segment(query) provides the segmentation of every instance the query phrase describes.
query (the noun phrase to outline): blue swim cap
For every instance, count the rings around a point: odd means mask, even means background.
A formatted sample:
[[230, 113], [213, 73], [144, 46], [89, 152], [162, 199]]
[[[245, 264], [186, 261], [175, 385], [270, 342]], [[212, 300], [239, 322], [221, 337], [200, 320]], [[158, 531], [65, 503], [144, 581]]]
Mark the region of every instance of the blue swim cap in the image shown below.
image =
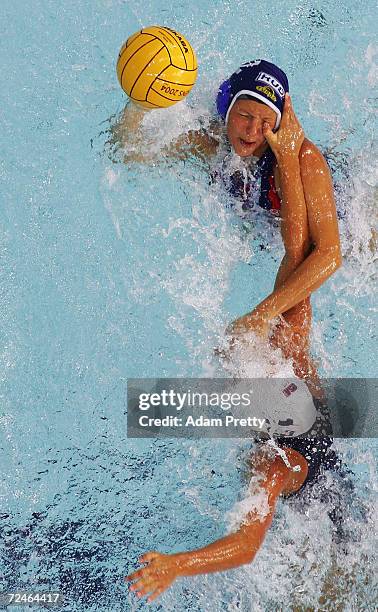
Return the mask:
[[227, 122], [230, 110], [238, 98], [243, 95], [247, 95], [255, 98], [267, 105], [274, 110], [277, 116], [275, 130], [279, 127], [283, 110], [285, 93], [289, 91], [289, 86], [286, 74], [276, 65], [264, 60], [255, 60], [242, 65], [237, 71], [232, 74], [230, 78], [223, 82], [219, 88], [216, 102], [218, 112], [227, 124]]

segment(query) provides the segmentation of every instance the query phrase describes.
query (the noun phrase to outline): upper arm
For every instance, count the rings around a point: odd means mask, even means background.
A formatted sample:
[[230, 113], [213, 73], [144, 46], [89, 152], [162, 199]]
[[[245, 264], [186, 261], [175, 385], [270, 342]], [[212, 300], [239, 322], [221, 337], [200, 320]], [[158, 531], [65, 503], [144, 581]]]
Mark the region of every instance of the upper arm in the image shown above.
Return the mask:
[[300, 169], [304, 193], [307, 209], [309, 230], [312, 243], [320, 250], [334, 250], [338, 257], [340, 256], [340, 242], [336, 209], [332, 180], [328, 166], [324, 158], [316, 146], [305, 138], [300, 154]]
[[259, 487], [266, 491], [270, 500], [274, 504], [278, 496], [282, 494], [286, 495], [295, 491], [302, 486], [307, 477], [308, 471], [308, 464], [305, 458], [297, 451], [289, 447], [282, 448], [286, 456], [286, 463], [276, 451], [272, 458], [272, 448], [262, 444], [259, 450], [253, 457], [253, 466], [256, 473], [260, 475], [259, 482]]

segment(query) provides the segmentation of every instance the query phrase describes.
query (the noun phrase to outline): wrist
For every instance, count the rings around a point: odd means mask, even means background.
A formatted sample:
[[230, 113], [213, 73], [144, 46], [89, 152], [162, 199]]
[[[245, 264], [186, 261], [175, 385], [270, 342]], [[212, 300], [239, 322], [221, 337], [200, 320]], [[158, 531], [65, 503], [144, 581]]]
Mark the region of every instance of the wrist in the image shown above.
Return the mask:
[[177, 577], [181, 576], [182, 577], [187, 575], [188, 563], [190, 566], [190, 553], [185, 552], [183, 553], [177, 553], [171, 555], [172, 563], [174, 565], [175, 571]]
[[286, 152], [277, 156], [277, 164], [281, 170], [296, 170], [300, 170], [299, 156], [299, 152], [291, 151], [284, 151]]
[[269, 296], [264, 301], [259, 304], [250, 314], [249, 312], [249, 316], [252, 320], [257, 319], [263, 321], [267, 323], [276, 316], [272, 311], [271, 307], [269, 303]]

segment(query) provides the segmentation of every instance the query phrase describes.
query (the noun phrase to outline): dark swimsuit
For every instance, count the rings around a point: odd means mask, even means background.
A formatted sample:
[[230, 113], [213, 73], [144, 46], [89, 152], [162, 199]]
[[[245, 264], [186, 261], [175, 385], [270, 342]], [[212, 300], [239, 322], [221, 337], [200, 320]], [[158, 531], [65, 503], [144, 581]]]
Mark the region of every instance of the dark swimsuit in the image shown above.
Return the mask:
[[[327, 504], [328, 508], [327, 513], [332, 523], [332, 538], [335, 543], [343, 545], [349, 542], [359, 541], [359, 534], [353, 528], [353, 521], [357, 518], [360, 523], [366, 523], [369, 512], [367, 506], [357, 493], [354, 482], [354, 474], [341, 459], [336, 451], [331, 448], [333, 441], [331, 422], [327, 406], [314, 398], [318, 416], [310, 431], [305, 434], [295, 437], [280, 437], [274, 438], [276, 444], [281, 448], [291, 448], [301, 454], [308, 462], [308, 474], [304, 483], [296, 492], [285, 496], [295, 504], [299, 503], [298, 510], [302, 513], [311, 501], [313, 495], [312, 490], [316, 484], [321, 484], [315, 490], [315, 496], [321, 502]], [[331, 485], [327, 484], [326, 472], [331, 470], [336, 478]]]
[[254, 209], [256, 204], [263, 209], [268, 210], [276, 216], [280, 216], [281, 202], [275, 187], [274, 170], [275, 156], [270, 149], [257, 161], [253, 172], [249, 172], [246, 168], [243, 170], [237, 170], [231, 173], [228, 168], [217, 171], [212, 174], [212, 183], [220, 177], [228, 192], [235, 200], [235, 202], [231, 201], [231, 206], [238, 201], [242, 203], [242, 210], [246, 212]]
[[337, 467], [339, 460], [335, 452], [330, 449], [333, 442], [331, 422], [327, 405], [314, 398], [314, 402], [317, 413], [317, 418], [310, 431], [304, 434], [293, 437], [278, 437], [274, 440], [281, 448], [285, 447], [290, 448], [298, 452], [307, 460], [308, 466], [308, 474], [306, 480], [300, 489], [295, 493], [299, 493], [304, 486], [317, 479], [320, 473], [324, 469], [329, 469]]

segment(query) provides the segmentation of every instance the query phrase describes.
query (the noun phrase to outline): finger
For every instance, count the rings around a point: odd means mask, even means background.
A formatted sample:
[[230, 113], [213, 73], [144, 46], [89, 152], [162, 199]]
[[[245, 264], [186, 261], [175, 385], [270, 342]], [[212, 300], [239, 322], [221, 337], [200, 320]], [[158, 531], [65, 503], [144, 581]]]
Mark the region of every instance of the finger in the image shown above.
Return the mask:
[[285, 103], [284, 107], [288, 110], [292, 110], [293, 109], [291, 97], [287, 92], [285, 95]]
[[286, 114], [294, 114], [293, 103], [292, 105], [292, 100], [289, 94], [286, 94], [285, 97], [284, 110], [283, 114], [285, 114], [286, 111]]
[[142, 579], [133, 584], [129, 587], [129, 591], [134, 593], [138, 595], [142, 594], [145, 589], [147, 584], [148, 584], [148, 581]]
[[132, 591], [139, 597], [147, 596], [149, 593], [153, 593], [159, 586], [160, 582], [154, 578], [142, 581], [130, 588], [130, 591]]
[[163, 586], [156, 589], [154, 593], [148, 597], [147, 602], [149, 603], [157, 598], [166, 588], [167, 587]]
[[285, 107], [284, 111], [287, 110], [287, 115], [294, 120], [299, 124], [299, 122], [294, 111], [291, 98], [289, 94], [286, 94], [285, 99]]
[[125, 580], [132, 581], [142, 577], [145, 570], [145, 568], [142, 568], [131, 574], [125, 577]]
[[265, 122], [263, 125], [263, 134], [265, 138], [270, 145], [275, 143], [277, 139], [276, 135], [273, 133], [268, 123]]
[[286, 127], [293, 122], [293, 119], [295, 116], [293, 112], [292, 106], [285, 101], [285, 104], [282, 116], [281, 125], [281, 127]]
[[148, 563], [157, 558], [158, 556], [159, 558], [160, 553], [153, 551], [152, 551], [145, 554], [139, 558], [139, 562], [142, 563]]

